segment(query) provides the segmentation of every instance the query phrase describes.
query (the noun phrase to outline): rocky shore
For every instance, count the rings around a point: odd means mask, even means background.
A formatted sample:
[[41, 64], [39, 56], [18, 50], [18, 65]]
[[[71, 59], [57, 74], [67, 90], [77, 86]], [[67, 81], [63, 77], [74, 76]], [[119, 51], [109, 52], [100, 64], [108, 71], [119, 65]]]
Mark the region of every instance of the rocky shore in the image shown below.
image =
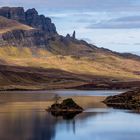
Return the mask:
[[137, 88], [126, 92], [119, 95], [111, 96], [107, 97], [104, 101], [104, 103], [108, 105], [109, 106], [116, 108], [132, 109], [136, 109], [140, 108], [140, 88]]

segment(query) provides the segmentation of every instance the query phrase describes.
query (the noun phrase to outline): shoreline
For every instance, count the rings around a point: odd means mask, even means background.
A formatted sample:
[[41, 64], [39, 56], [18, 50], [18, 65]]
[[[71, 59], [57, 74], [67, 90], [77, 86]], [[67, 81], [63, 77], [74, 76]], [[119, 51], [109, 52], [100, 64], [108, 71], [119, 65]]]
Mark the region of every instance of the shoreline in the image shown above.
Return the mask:
[[47, 91], [63, 90], [72, 90], [83, 91], [87, 91], [85, 90], [89, 91], [91, 90], [92, 91], [102, 91], [102, 90], [106, 91], [111, 90], [111, 91], [116, 90], [130, 90], [127, 88], [117, 88], [119, 89], [115, 88], [113, 89], [107, 88], [109, 89], [105, 88], [107, 89], [101, 88], [97, 88], [87, 89], [83, 89], [69, 88], [57, 88], [59, 89], [55, 88], [53, 89], [13, 89], [1, 90], [0, 88], [0, 93], [3, 92], [15, 92], [13, 91], [18, 92], [18, 91], [21, 92], [19, 91], [23, 92], [21, 91], [25, 92], [23, 91], [27, 92], [25, 91], [30, 92], [31, 91], [32, 92]]
[[103, 102], [104, 103], [109, 106], [115, 108], [119, 108], [134, 109], [140, 109], [140, 88], [135, 88], [137, 89], [130, 90], [118, 95], [112, 96], [107, 97]]
[[53, 85], [46, 85], [46, 88], [45, 85], [43, 86], [38, 87], [40, 86], [38, 85], [39, 86], [31, 85], [33, 86], [28, 85], [24, 86], [26, 85], [21, 86], [17, 85], [18, 86], [14, 85], [0, 86], [0, 92], [9, 91], [40, 91], [51, 90], [49, 91], [54, 90], [126, 90], [130, 89], [139, 88], [140, 86], [140, 81], [127, 81], [125, 82], [104, 82], [106, 83], [102, 82], [98, 83], [99, 82], [95, 83], [97, 82], [91, 83], [81, 83], [83, 84], [79, 83], [80, 84], [76, 83], [75, 82], [74, 86], [72, 82], [72, 87], [70, 84], [58, 85], [57, 84]]

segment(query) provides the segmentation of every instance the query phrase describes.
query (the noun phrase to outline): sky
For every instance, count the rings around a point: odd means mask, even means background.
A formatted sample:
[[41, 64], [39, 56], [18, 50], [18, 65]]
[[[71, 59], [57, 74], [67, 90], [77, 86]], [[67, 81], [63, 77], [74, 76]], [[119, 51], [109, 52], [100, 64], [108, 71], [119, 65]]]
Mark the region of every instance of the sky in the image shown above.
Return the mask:
[[76, 35], [78, 39], [83, 39], [87, 41], [100, 47], [108, 48], [115, 51], [124, 52], [130, 52], [140, 54], [140, 0], [0, 0], [0, 6], [21, 6], [26, 8], [24, 9], [32, 8], [36, 8], [40, 14], [44, 14], [48, 17], [50, 17], [55, 24], [57, 28], [58, 33], [65, 35], [68, 33], [72, 34], [75, 29]]

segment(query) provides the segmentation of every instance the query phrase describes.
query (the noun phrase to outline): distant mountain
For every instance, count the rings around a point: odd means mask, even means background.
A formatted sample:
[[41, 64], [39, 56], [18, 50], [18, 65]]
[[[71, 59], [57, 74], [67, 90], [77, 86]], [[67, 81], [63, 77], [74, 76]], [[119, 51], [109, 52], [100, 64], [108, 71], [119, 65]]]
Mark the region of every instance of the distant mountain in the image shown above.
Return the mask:
[[[135, 55], [127, 53], [122, 53], [114, 52], [110, 50], [103, 48], [99, 48], [94, 45], [90, 44], [83, 40], [76, 39], [76, 31], [73, 32], [72, 36], [68, 34], [64, 36], [59, 35], [54, 24], [51, 19], [43, 15], [39, 15], [37, 11], [33, 8], [26, 11], [21, 7], [2, 7], [0, 10], [0, 64], [9, 65], [23, 66], [30, 67], [28, 66], [37, 67], [41, 67], [45, 68], [58, 69], [64, 71], [71, 72], [75, 74], [81, 74], [94, 76], [105, 77], [109, 77], [110, 79], [121, 80], [140, 80], [140, 56]], [[90, 81], [95, 81], [91, 77]]]

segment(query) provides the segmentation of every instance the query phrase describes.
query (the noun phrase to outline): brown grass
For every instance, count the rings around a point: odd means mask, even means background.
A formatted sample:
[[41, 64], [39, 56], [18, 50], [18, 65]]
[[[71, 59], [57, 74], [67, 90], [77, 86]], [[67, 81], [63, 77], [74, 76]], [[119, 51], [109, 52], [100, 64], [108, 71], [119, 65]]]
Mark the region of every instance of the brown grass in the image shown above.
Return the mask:
[[75, 57], [68, 56], [54, 55], [49, 52], [48, 51], [43, 49], [29, 48], [6, 47], [5, 47], [1, 48], [0, 49], [0, 58], [2, 63], [4, 62], [10, 65], [23, 66], [29, 66], [36, 67], [49, 68], [58, 69], [78, 74], [84, 74], [101, 76], [105, 76], [112, 77], [124, 80], [124, 78], [127, 79], [140, 79], [140, 75], [139, 75], [134, 72], [140, 70], [140, 62], [135, 60], [130, 59], [126, 59], [119, 57], [111, 55], [108, 55], [97, 53], [93, 56], [95, 57], [96, 54], [96, 59], [91, 59], [87, 57], [83, 57], [78, 59], [73, 58]]

